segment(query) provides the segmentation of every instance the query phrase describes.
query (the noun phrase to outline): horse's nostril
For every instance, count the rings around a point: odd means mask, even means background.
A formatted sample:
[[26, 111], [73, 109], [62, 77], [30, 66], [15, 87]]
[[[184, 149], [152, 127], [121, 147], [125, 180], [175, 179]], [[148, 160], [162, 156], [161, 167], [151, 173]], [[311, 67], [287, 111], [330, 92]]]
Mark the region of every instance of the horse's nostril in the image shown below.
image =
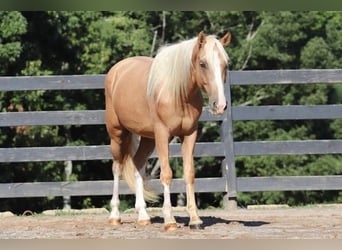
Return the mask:
[[226, 104], [224, 108], [225, 111], [227, 108], [227, 101]]
[[215, 100], [213, 103], [213, 107], [217, 108], [215, 107], [217, 107]]

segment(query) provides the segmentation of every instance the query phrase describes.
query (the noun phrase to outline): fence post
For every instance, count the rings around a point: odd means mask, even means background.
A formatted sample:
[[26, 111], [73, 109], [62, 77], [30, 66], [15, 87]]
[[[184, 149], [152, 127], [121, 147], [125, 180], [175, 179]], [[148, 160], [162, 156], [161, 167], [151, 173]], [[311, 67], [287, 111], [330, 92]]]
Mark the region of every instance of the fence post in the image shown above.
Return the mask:
[[[234, 143], [232, 121], [232, 108], [231, 93], [230, 84], [226, 87], [225, 91], [227, 102], [227, 106], [226, 115], [222, 121], [220, 134], [222, 142], [223, 142], [225, 158], [222, 163], [222, 173], [226, 180], [226, 191], [227, 193], [224, 198], [224, 207], [229, 210], [237, 209], [237, 184], [236, 177], [235, 160]], [[230, 77], [227, 78], [230, 80]]]
[[[65, 181], [69, 182], [72, 173], [72, 169], [73, 165], [72, 166], [72, 161], [68, 160], [70, 161], [65, 161], [64, 163]], [[66, 195], [64, 196], [63, 197], [63, 201], [64, 205], [63, 209], [71, 209], [71, 196]]]

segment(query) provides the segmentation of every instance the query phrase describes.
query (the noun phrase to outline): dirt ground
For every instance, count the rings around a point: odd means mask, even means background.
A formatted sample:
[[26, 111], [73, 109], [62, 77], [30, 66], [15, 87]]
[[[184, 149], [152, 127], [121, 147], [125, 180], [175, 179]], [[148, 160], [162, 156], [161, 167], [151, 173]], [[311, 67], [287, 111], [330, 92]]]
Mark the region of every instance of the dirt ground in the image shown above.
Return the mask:
[[234, 211], [214, 210], [199, 210], [200, 215], [204, 223], [204, 230], [190, 230], [188, 226], [188, 216], [184, 209], [177, 209], [173, 212], [180, 227], [176, 231], [168, 232], [163, 231], [163, 221], [160, 210], [151, 210], [152, 224], [144, 227], [136, 226], [136, 214], [131, 212], [122, 213], [122, 226], [112, 226], [107, 223], [108, 213], [86, 214], [67, 213], [56, 215], [4, 216], [0, 216], [0, 239], [103, 239], [217, 239], [338, 239], [342, 239], [342, 205], [334, 206], [321, 206], [297, 208], [239, 209]]

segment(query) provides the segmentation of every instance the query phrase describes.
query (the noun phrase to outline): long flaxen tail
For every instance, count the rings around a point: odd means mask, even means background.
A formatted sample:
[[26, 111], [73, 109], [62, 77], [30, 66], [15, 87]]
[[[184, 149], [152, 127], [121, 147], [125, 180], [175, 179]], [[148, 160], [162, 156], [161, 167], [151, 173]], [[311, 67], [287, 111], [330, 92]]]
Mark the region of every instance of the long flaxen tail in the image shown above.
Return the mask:
[[[127, 154], [121, 167], [121, 171], [122, 175], [130, 189], [135, 193], [136, 189], [136, 176], [137, 169], [134, 163], [133, 158], [138, 148], [140, 140], [139, 136], [135, 134], [132, 134], [130, 140], [130, 149], [128, 154]], [[148, 179], [150, 179], [145, 176], [145, 171], [140, 171], [140, 174], [143, 175], [144, 183], [144, 192], [143, 190], [145, 202], [146, 201], [152, 202], [156, 202], [159, 198], [159, 197], [155, 191], [148, 187]]]

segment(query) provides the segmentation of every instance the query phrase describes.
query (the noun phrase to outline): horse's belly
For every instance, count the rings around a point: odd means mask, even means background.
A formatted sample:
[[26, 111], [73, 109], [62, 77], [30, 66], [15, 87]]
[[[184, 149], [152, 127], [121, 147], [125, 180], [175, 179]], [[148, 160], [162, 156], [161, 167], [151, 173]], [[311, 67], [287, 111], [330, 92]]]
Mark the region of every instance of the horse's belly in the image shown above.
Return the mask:
[[139, 135], [144, 137], [153, 138], [154, 136], [153, 124], [149, 118], [148, 117], [148, 113], [142, 113], [134, 112], [133, 109], [131, 113], [129, 113], [129, 112], [120, 116], [119, 115], [119, 120], [122, 125], [131, 132]]
[[136, 96], [135, 98], [131, 98], [125, 101], [124, 100], [120, 101], [114, 102], [114, 108], [118, 117], [120, 124], [131, 132], [135, 133], [141, 136], [152, 138], [153, 136], [153, 124], [152, 119], [150, 116], [150, 112], [146, 102], [143, 98], [139, 98]]

